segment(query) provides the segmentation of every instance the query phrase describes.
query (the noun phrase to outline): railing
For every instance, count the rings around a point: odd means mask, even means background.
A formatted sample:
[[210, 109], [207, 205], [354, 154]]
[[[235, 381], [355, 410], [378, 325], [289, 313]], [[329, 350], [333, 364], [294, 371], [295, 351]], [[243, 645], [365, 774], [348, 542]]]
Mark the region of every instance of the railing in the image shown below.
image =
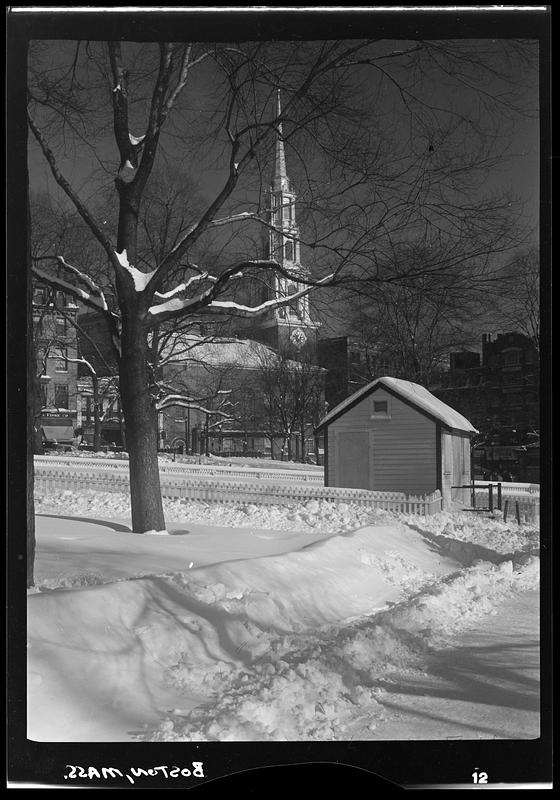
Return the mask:
[[[314, 500], [340, 503], [344, 502], [396, 512], [419, 515], [431, 515], [441, 510], [441, 496], [439, 490], [429, 495], [413, 496], [398, 492], [389, 492], [307, 485], [303, 482], [283, 483], [284, 473], [278, 481], [247, 481], [220, 480], [204, 477], [170, 474], [163, 471], [160, 475], [162, 496], [171, 499], [184, 499], [209, 503], [269, 505], [289, 505]], [[35, 487], [38, 492], [50, 492], [58, 490], [84, 491], [90, 490], [127, 493], [129, 489], [128, 470], [107, 470], [72, 464], [71, 470], [65, 465], [54, 466], [38, 460], [35, 465]]]
[[540, 494], [540, 484], [504, 482], [478, 480], [473, 483], [477, 489], [480, 488], [486, 489], [490, 483], [494, 486], [500, 485], [502, 494], [518, 494], [522, 493], [535, 494]]
[[503, 511], [504, 521], [514, 516], [519, 524], [523, 522], [532, 523], [537, 522], [540, 516], [540, 486], [536, 484], [520, 484], [486, 481], [474, 481], [469, 484], [450, 487], [453, 489], [470, 490], [470, 497], [471, 509], [479, 511]]

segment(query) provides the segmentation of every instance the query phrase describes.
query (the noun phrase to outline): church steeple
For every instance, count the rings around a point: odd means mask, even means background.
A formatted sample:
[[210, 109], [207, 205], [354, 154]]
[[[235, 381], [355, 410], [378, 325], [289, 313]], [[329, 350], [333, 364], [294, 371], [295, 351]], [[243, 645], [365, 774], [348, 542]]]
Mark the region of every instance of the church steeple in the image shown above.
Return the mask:
[[[300, 260], [300, 234], [296, 219], [296, 196], [292, 183], [288, 177], [286, 165], [285, 145], [281, 117], [282, 112], [280, 90], [276, 94], [276, 135], [273, 171], [269, 194], [269, 219], [270, 225], [268, 246], [270, 258], [276, 261], [293, 276], [289, 278], [281, 274], [273, 274], [272, 297], [284, 297], [295, 293], [305, 287], [299, 282], [298, 277], [305, 278], [309, 276], [309, 270], [303, 267]], [[315, 330], [319, 326], [310, 318], [309, 298], [305, 296], [299, 298], [288, 306], [278, 308], [273, 311], [268, 322], [276, 327], [276, 345], [287, 337], [294, 346], [299, 347], [305, 343], [311, 330]]]
[[[271, 180], [267, 196], [268, 206], [267, 211], [268, 233], [267, 240], [263, 243], [267, 258], [277, 263], [283, 268], [282, 272], [272, 268], [265, 274], [261, 274], [251, 287], [251, 300], [255, 305], [282, 298], [289, 298], [307, 287], [303, 282], [310, 277], [310, 270], [302, 265], [300, 258], [300, 234], [296, 219], [296, 193], [287, 172], [280, 89], [276, 89], [275, 116], [271, 124], [275, 132]], [[249, 332], [250, 338], [263, 342], [275, 349], [288, 347], [290, 351], [314, 353], [316, 348], [317, 334], [320, 324], [311, 318], [308, 294], [292, 300], [288, 305], [272, 308], [256, 322], [250, 322], [244, 327], [245, 335]]]
[[[277, 125], [277, 137], [275, 147], [274, 171], [272, 179], [272, 191], [282, 191], [289, 188], [287, 176], [282, 126], [281, 120]], [[277, 90], [276, 117], [279, 120], [281, 116], [281, 104], [280, 89]]]
[[[288, 268], [292, 270], [300, 269], [299, 246], [299, 231], [296, 221], [296, 196], [287, 174], [282, 122], [278, 121], [276, 125], [277, 136], [275, 144], [274, 165], [269, 197], [270, 201], [269, 211], [270, 221], [276, 230], [270, 230], [269, 243], [269, 256]], [[281, 119], [281, 103], [280, 92], [278, 88], [276, 100], [276, 120]]]

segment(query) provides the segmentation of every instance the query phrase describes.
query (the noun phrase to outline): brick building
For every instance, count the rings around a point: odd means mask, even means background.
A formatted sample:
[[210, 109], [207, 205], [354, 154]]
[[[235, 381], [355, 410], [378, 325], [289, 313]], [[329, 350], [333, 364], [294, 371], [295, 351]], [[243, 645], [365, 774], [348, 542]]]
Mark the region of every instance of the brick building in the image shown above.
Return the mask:
[[539, 383], [540, 379], [539, 354], [530, 338], [518, 332], [498, 333], [493, 339], [491, 335], [483, 334], [481, 353], [465, 351], [450, 354], [450, 370], [443, 374], [438, 385], [430, 388], [432, 392], [466, 415], [481, 432], [489, 427], [519, 429], [540, 428], [540, 400]]
[[70, 295], [43, 285], [36, 285], [33, 294], [33, 333], [37, 367], [36, 371], [35, 414], [36, 446], [40, 447], [43, 442], [49, 445], [70, 445], [75, 436], [78, 414], [78, 393], [77, 389], [78, 369], [76, 361], [78, 353], [78, 342], [75, 324], [78, 308]]
[[518, 332], [508, 332], [494, 336], [483, 334], [481, 353], [467, 351], [451, 354], [449, 371], [443, 374], [437, 386], [429, 387], [434, 394], [469, 418], [481, 433], [475, 452], [474, 462], [481, 477], [485, 474], [511, 474], [521, 480], [538, 481], [540, 473], [539, 457], [540, 395], [540, 375], [539, 352], [530, 338]]

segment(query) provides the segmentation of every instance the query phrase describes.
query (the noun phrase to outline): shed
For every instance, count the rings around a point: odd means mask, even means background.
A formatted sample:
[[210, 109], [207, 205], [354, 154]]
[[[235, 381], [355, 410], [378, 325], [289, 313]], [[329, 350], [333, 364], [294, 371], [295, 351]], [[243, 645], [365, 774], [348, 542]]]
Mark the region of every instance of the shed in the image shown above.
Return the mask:
[[[478, 432], [466, 418], [437, 398], [421, 385], [391, 377], [381, 377], [365, 386], [333, 408], [321, 421], [317, 427], [317, 432], [323, 432], [325, 444], [325, 485], [401, 492], [414, 495], [422, 495], [440, 489], [444, 507], [448, 506], [452, 496], [451, 487], [467, 484], [471, 480], [470, 437]], [[461, 496], [454, 491], [454, 498]]]

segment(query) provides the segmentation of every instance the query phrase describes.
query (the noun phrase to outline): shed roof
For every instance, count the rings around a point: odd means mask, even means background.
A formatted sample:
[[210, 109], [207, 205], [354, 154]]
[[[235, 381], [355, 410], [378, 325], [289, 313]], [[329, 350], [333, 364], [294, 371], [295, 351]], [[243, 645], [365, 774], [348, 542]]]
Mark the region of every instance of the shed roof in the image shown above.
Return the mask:
[[434, 418], [449, 428], [474, 434], [478, 432], [467, 419], [458, 412], [437, 398], [424, 387], [412, 382], [387, 376], [379, 378], [365, 386], [344, 400], [335, 407], [322, 419], [317, 428], [322, 428], [331, 423], [357, 403], [379, 388], [383, 387], [411, 404], [425, 414]]

